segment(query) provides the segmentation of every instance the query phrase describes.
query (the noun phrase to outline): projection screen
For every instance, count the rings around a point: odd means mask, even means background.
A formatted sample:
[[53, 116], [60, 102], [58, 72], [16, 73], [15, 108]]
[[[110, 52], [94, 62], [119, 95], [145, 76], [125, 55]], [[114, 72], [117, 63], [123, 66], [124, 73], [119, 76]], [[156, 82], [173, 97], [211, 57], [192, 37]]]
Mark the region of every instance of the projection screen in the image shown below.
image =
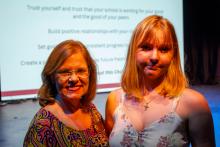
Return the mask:
[[154, 14], [162, 15], [170, 20], [174, 25], [178, 38], [181, 51], [182, 65], [183, 63], [183, 7], [182, 0], [110, 0], [23, 0], [16, 1], [12, 0], [1, 0], [0, 5], [0, 13], [2, 20], [0, 24], [1, 34], [1, 56], [1, 101], [20, 99], [35, 98], [38, 90], [41, 84], [41, 72], [47, 58], [55, 45], [67, 39], [72, 39], [81, 41], [87, 46], [98, 67], [98, 88], [97, 92], [107, 92], [120, 86], [120, 79], [124, 64], [129, 41], [133, 30], [138, 22], [147, 16]]

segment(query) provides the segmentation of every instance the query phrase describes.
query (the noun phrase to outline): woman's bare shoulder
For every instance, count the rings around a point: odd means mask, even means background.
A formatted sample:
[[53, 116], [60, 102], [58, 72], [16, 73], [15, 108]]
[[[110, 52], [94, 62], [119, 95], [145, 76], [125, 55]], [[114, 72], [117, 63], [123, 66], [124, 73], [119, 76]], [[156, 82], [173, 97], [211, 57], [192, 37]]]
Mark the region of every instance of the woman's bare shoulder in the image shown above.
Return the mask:
[[115, 101], [119, 101], [118, 100], [123, 93], [123, 92], [122, 88], [117, 88], [119, 89], [116, 89], [110, 92], [108, 96], [108, 99]]
[[48, 111], [54, 115], [59, 118], [59, 117], [61, 113], [62, 112], [63, 112], [62, 108], [55, 102], [55, 103], [48, 105], [47, 105], [43, 108]]
[[119, 104], [121, 97], [121, 96], [123, 92], [124, 91], [120, 88], [118, 89], [116, 89], [112, 91], [108, 94], [108, 96], [106, 104], [107, 107], [106, 108], [112, 112], [114, 112], [115, 109]]
[[204, 95], [201, 93], [193, 89], [188, 88], [184, 90], [181, 96], [181, 103], [192, 112], [192, 111], [196, 112], [194, 111], [209, 111], [209, 108], [208, 103]]
[[185, 118], [186, 116], [188, 120], [188, 126], [190, 137], [192, 141], [193, 145], [191, 146], [208, 146], [213, 147], [215, 146], [214, 133], [212, 115], [208, 105], [208, 103], [204, 95], [201, 93], [195, 90], [191, 89], [186, 89], [183, 93], [180, 102], [182, 102], [182, 105], [178, 105], [183, 109], [181, 109], [183, 113], [186, 112]]
[[122, 88], [118, 88], [114, 90], [109, 93], [110, 94], [114, 94], [114, 95], [118, 94], [123, 93], [123, 89]]

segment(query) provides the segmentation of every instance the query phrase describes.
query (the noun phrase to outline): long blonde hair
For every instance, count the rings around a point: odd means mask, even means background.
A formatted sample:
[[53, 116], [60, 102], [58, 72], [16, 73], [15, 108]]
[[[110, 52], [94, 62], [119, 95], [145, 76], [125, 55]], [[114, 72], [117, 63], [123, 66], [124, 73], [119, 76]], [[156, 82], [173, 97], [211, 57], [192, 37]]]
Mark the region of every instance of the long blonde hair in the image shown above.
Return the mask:
[[180, 59], [180, 55], [177, 37], [173, 25], [169, 21], [161, 16], [154, 15], [147, 17], [140, 22], [136, 27], [132, 35], [127, 54], [127, 58], [121, 80], [121, 85], [123, 89], [126, 93], [134, 96], [140, 98], [143, 96], [142, 91], [142, 86], [143, 87], [140, 75], [139, 74], [137, 65], [136, 60], [136, 51], [144, 42], [149, 41], [155, 38], [155, 33], [159, 30], [163, 32], [164, 36], [164, 43], [173, 48], [174, 52], [173, 58], [166, 74], [162, 83], [157, 88], [157, 90], [161, 95], [172, 98], [181, 94], [184, 89], [188, 86], [188, 81], [181, 67]]

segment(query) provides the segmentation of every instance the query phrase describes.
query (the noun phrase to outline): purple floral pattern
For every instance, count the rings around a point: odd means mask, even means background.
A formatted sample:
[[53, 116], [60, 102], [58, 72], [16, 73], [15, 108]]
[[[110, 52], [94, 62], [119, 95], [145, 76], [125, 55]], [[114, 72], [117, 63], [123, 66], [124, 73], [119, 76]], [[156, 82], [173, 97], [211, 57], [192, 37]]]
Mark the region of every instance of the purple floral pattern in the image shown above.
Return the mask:
[[66, 126], [60, 121], [50, 112], [42, 108], [37, 113], [32, 121], [24, 140], [24, 146], [32, 146], [36, 147], [43, 146], [53, 147], [78, 146], [82, 147], [99, 146], [109, 146], [108, 143], [108, 139], [106, 135], [103, 123], [102, 117], [93, 104], [89, 104], [89, 110], [91, 111], [92, 121], [92, 125], [90, 128], [83, 130], [76, 130]]
[[[175, 132], [171, 132], [166, 135], [158, 136], [159, 137], [157, 141], [153, 139], [150, 137], [155, 128], [160, 128], [167, 125], [169, 126], [171, 124], [175, 124], [176, 118], [177, 117], [174, 112], [169, 113], [160, 118], [160, 119], [148, 127], [141, 131], [140, 132], [136, 131], [132, 124], [130, 123], [127, 116], [122, 112], [120, 116], [121, 123], [122, 121], [124, 127], [122, 135], [123, 134], [122, 140], [120, 142], [120, 146], [125, 147], [131, 147], [135, 146], [142, 147], [148, 146], [146, 143], [149, 137], [150, 138], [155, 141], [156, 145], [154, 146], [159, 147], [179, 147], [188, 146], [188, 144], [184, 137], [181, 133], [174, 131]], [[111, 134], [110, 138], [117, 134], [117, 133], [114, 129], [113, 132]]]

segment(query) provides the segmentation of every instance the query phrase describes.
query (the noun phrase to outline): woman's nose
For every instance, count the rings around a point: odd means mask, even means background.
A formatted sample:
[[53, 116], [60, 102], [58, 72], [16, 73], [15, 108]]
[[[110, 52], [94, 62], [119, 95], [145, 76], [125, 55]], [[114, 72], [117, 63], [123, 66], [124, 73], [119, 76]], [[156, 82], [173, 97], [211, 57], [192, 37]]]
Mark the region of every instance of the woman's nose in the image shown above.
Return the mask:
[[159, 54], [157, 49], [155, 47], [152, 51], [150, 58], [151, 63], [153, 64], [157, 64], [159, 60]]
[[73, 81], [78, 81], [79, 79], [78, 75], [74, 72], [70, 75], [69, 79], [71, 79]]
[[78, 81], [79, 80], [78, 76], [74, 73], [73, 73], [69, 76], [68, 81], [68, 86], [70, 86], [70, 87], [75, 85]]

